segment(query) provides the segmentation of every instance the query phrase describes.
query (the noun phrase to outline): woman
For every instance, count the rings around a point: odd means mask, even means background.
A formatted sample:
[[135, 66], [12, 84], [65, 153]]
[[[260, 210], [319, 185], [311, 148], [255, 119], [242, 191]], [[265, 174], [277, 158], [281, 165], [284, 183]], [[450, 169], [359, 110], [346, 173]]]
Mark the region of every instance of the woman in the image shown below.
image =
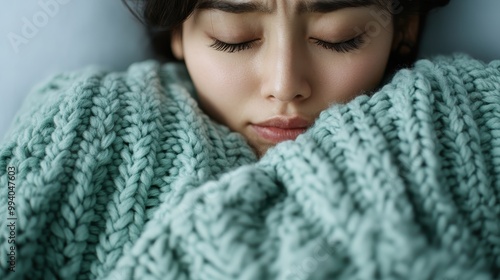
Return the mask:
[[429, 10], [437, 6], [445, 5], [448, 1], [402, 1], [368, 0], [364, 1], [253, 1], [241, 3], [241, 1], [136, 1], [151, 33], [158, 54], [166, 58], [184, 61], [198, 93], [200, 105], [215, 120], [242, 134], [259, 155], [280, 141], [292, 139], [309, 127], [322, 111], [332, 104], [344, 103], [365, 92], [371, 91], [379, 86], [384, 74], [389, 75], [397, 68], [411, 64], [416, 56], [421, 23]]
[[92, 68], [58, 75], [31, 92], [0, 150], [0, 185], [9, 187], [0, 198], [1, 217], [1, 279], [166, 279], [497, 279], [500, 274], [500, 137], [500, 61], [485, 64], [462, 54], [413, 62], [423, 18], [439, 1], [292, 0], [238, 1], [145, 1], [134, 2], [148, 25], [159, 54], [175, 58], [178, 62], [147, 61], [131, 65], [125, 73], [111, 73]]

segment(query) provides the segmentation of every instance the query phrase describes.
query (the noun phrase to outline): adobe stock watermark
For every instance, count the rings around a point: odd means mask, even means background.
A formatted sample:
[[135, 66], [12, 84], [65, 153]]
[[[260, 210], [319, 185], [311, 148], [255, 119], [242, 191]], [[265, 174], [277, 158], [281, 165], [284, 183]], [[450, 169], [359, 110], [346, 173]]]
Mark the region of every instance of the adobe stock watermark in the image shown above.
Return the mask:
[[20, 47], [29, 43], [30, 39], [33, 39], [40, 31], [40, 29], [44, 28], [50, 22], [50, 18], [54, 18], [60, 11], [61, 6], [66, 5], [73, 0], [39, 0], [38, 5], [40, 9], [31, 16], [30, 18], [26, 17], [21, 17], [22, 25], [19, 33], [14, 32], [10, 32], [6, 35], [16, 55], [20, 51]]
[[404, 8], [401, 4], [400, 1], [396, 0], [397, 1], [391, 1], [391, 4], [386, 9], [382, 9], [378, 8], [370, 11], [370, 14], [373, 18], [373, 20], [368, 21], [363, 28], [357, 27], [359, 26], [354, 27], [355, 37], [362, 36], [360, 35], [365, 34], [364, 38], [365, 42], [361, 47], [350, 52], [347, 58], [350, 62], [351, 58], [351, 54], [358, 54], [361, 50], [369, 45], [372, 41], [372, 39], [380, 35], [383, 30], [388, 30], [388, 27], [392, 24], [394, 15], [397, 15], [403, 12]]
[[338, 254], [340, 244], [329, 244], [327, 241], [323, 240], [321, 242], [317, 243], [314, 247], [312, 255], [308, 257], [303, 260], [286, 274], [286, 280], [307, 280], [312, 273], [324, 262], [332, 258], [336, 254]]

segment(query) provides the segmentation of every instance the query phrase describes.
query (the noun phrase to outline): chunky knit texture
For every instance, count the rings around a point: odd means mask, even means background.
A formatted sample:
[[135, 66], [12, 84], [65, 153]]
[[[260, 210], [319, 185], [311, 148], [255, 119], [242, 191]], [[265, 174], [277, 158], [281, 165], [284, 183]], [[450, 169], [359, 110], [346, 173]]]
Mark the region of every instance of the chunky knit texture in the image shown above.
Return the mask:
[[[180, 64], [160, 64], [150, 61], [133, 64], [125, 73], [110, 73], [92, 68], [56, 76], [34, 90], [26, 100], [9, 133], [0, 147], [0, 279], [251, 279], [305, 280], [310, 279], [435, 279], [444, 280], [499, 279], [500, 268], [500, 60], [485, 64], [463, 55], [420, 60], [414, 68], [399, 71], [388, 84], [371, 96], [363, 95], [344, 105], [334, 105], [321, 114], [314, 126], [296, 140], [279, 144], [258, 160], [241, 136], [214, 122], [201, 111], [193, 97], [195, 93], [184, 66]], [[7, 167], [17, 168], [15, 202], [17, 219], [16, 248], [16, 272], [8, 272], [7, 189]]]

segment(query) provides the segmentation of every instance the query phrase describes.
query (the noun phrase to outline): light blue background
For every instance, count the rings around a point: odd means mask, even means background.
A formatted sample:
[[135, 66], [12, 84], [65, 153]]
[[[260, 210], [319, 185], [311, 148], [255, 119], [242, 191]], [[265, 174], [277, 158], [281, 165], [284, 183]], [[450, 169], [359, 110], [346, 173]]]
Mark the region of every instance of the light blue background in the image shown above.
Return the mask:
[[[76, 70], [91, 64], [96, 64], [110, 70], [125, 70], [127, 66], [134, 62], [143, 60], [152, 56], [148, 39], [142, 27], [126, 8], [120, 0], [0, 0], [2, 7], [0, 13], [0, 142], [3, 137], [21, 103], [31, 88], [51, 75], [69, 70]], [[42, 13], [48, 14], [40, 3], [58, 3], [59, 12], [49, 15], [47, 24], [39, 28], [34, 37], [29, 39], [28, 43], [20, 45], [16, 54], [8, 34], [15, 33], [21, 36], [25, 24], [22, 18], [26, 18], [33, 23], [33, 18]], [[40, 16], [39, 21], [44, 19]]]
[[428, 19], [426, 28], [422, 38], [421, 55], [426, 56], [438, 54], [445, 54], [458, 51], [467, 53], [476, 58], [486, 61], [490, 61], [494, 59], [500, 59], [500, 0], [451, 0], [449, 5], [437, 10], [432, 11]]
[[[0, 0], [2, 4], [0, 17], [0, 142], [3, 137], [22, 101], [32, 87], [50, 75], [64, 71], [78, 69], [91, 64], [97, 64], [111, 70], [125, 70], [130, 63], [152, 57], [149, 42], [141, 26], [123, 5], [120, 0]], [[447, 54], [457, 51], [466, 52], [477, 58], [487, 61], [500, 58], [500, 0], [451, 0], [451, 4], [443, 9], [433, 12], [430, 16], [422, 44], [422, 57], [437, 54]], [[15, 33], [21, 35], [26, 25], [24, 17], [32, 23], [37, 19], [40, 24], [27, 43], [19, 45], [17, 54], [9, 36]], [[41, 3], [56, 3], [57, 9], [53, 5], [48, 13]], [[43, 13], [45, 13], [47, 21], [44, 23]]]

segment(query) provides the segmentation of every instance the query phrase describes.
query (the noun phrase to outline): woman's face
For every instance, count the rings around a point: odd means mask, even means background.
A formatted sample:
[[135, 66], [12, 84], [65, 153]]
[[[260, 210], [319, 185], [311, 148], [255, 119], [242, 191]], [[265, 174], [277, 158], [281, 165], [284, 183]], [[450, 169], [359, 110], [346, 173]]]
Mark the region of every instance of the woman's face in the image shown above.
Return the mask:
[[259, 156], [281, 141], [294, 139], [309, 127], [324, 109], [335, 103], [344, 103], [363, 93], [377, 87], [383, 76], [393, 41], [393, 30], [392, 17], [374, 5], [370, 5], [371, 0], [326, 0], [316, 1], [294, 0], [225, 0], [221, 1], [201, 1], [200, 7], [182, 24], [182, 31], [172, 37], [172, 48], [177, 58], [184, 59], [191, 77], [197, 90], [201, 108], [215, 120], [244, 135]]

